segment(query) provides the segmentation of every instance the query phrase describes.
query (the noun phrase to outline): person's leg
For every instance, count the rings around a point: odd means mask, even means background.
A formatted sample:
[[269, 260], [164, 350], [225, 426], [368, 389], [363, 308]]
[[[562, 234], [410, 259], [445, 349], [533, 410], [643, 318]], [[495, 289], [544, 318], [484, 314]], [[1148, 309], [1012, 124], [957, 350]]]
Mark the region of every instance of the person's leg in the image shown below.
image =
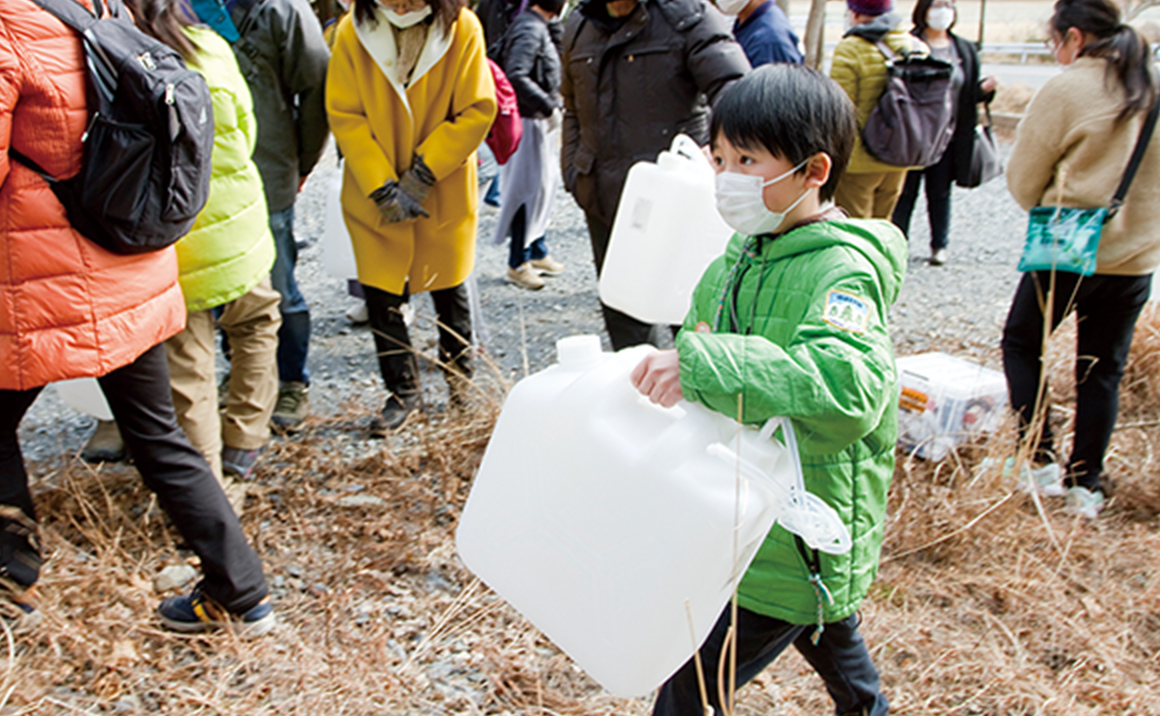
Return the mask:
[[41, 391], [40, 387], [24, 391], [0, 390], [0, 585], [5, 580], [12, 582], [16, 590], [25, 589], [36, 583], [42, 562], [36, 532], [36, 515], [17, 434], [17, 429], [23, 417]]
[[230, 338], [233, 354], [230, 389], [222, 421], [221, 438], [226, 448], [250, 452], [262, 448], [269, 439], [269, 424], [278, 392], [276, 357], [281, 318], [279, 308], [280, 297], [266, 278], [249, 292], [225, 305], [219, 322], [223, 330]]
[[902, 192], [907, 173], [904, 169], [898, 171], [885, 172], [878, 175], [879, 179], [875, 184], [873, 189], [871, 218], [890, 220], [898, 199]]
[[473, 375], [472, 324], [469, 295], [465, 284], [451, 288], [432, 292], [431, 296], [435, 308], [438, 326], [440, 366], [448, 385], [451, 407], [463, 408], [467, 403], [470, 393], [469, 382]]
[[1119, 388], [1129, 352], [1137, 319], [1151, 293], [1151, 276], [1136, 277], [1122, 276], [1093, 276], [1085, 279], [1077, 297], [1078, 340], [1075, 372], [1077, 395], [1073, 449], [1068, 465], [1066, 483], [1068, 487], [1077, 485], [1092, 491], [1101, 490], [1099, 481], [1103, 471], [1103, 461], [1117, 417]]
[[[601, 302], [602, 311], [612, 347], [615, 350], [650, 342], [651, 325], [636, 319]], [[611, 234], [611, 227], [601, 221], [591, 213], [586, 212], [586, 218], [598, 279], [602, 269]]]
[[268, 591], [260, 559], [247, 540], [225, 494], [213, 476], [206, 460], [190, 443], [178, 425], [172, 404], [165, 349], [158, 344], [135, 361], [100, 378], [99, 382], [144, 482], [157, 496], [160, 504], [186, 542], [199, 557], [204, 575], [204, 594], [233, 614], [245, 613], [265, 599]]
[[309, 383], [309, 373], [306, 365], [311, 328], [310, 317], [307, 303], [300, 291], [294, 273], [297, 261], [297, 246], [293, 236], [294, 206], [270, 215], [269, 222], [276, 243], [276, 257], [271, 273], [272, 286], [281, 296], [280, 311], [283, 319], [278, 335], [278, 349], [277, 354], [279, 378], [282, 383], [292, 382]]
[[529, 259], [533, 261], [543, 259], [549, 256], [549, 252], [546, 243], [546, 236], [541, 236], [533, 241], [528, 247], [527, 252]]
[[528, 252], [525, 246], [527, 215], [526, 205], [521, 205], [511, 220], [510, 227], [509, 257], [508, 264], [510, 269], [516, 270], [529, 260]]
[[[807, 628], [738, 608], [737, 670], [736, 685], [738, 689], [752, 679], [781, 654]], [[653, 710], [653, 716], [704, 716], [700, 686], [694, 659], [690, 658], [680, 669], [661, 686]], [[717, 678], [718, 666], [723, 659], [728, 659], [728, 652], [722, 653], [722, 647], [731, 622], [731, 607], [727, 606], [699, 651], [702, 663], [707, 698], [715, 714], [720, 714], [722, 700]], [[728, 688], [728, 673], [724, 687]]]
[[381, 373], [386, 388], [390, 393], [381, 414], [381, 419], [372, 424], [372, 433], [380, 433], [401, 426], [409, 414], [419, 406], [420, 392], [418, 381], [418, 365], [401, 310], [408, 300], [408, 296], [392, 294], [377, 288], [364, 284], [370, 324]]
[[[206, 310], [188, 314], [185, 329], [165, 342], [173, 405], [178, 423], [191, 444], [206, 458], [215, 477], [221, 482], [223, 476], [221, 467], [222, 429], [218, 405], [214, 355], [215, 329], [212, 311]], [[235, 382], [236, 378], [231, 380], [231, 390]]]
[[931, 254], [948, 247], [951, 210], [951, 197], [954, 178], [954, 162], [953, 151], [948, 150], [937, 164], [924, 170], [926, 181], [925, 191], [931, 236]]
[[843, 174], [835, 188], [834, 200], [837, 205], [844, 210], [853, 218], [871, 218], [874, 210], [874, 200], [875, 188], [881, 180], [882, 174], [878, 173], [869, 173], [865, 174], [848, 172]]
[[891, 220], [908, 239], [911, 219], [914, 206], [916, 202], [920, 186], [923, 180], [923, 170], [910, 170], [907, 175], [903, 190], [893, 212]]
[[879, 676], [858, 628], [860, 617], [856, 614], [840, 621], [827, 623], [816, 644], [812, 642], [813, 627], [808, 628], [795, 639], [794, 646], [822, 678], [835, 705], [835, 713], [839, 715], [854, 714], [861, 716], [883, 716], [888, 713], [888, 701], [881, 692]]
[[[1025, 438], [1034, 416], [1049, 405], [1049, 396], [1045, 385], [1039, 401], [1045, 327], [1049, 336], [1073, 307], [1074, 294], [1079, 278], [1076, 274], [1041, 272], [1024, 274], [1019, 284], [1008, 315], [1001, 340], [1004, 370], [1007, 379], [1011, 408], [1017, 415], [1020, 438]], [[1045, 414], [1040, 432], [1032, 459], [1040, 463], [1054, 463], [1052, 430]], [[1045, 326], [1044, 306], [1050, 307], [1050, 323]]]

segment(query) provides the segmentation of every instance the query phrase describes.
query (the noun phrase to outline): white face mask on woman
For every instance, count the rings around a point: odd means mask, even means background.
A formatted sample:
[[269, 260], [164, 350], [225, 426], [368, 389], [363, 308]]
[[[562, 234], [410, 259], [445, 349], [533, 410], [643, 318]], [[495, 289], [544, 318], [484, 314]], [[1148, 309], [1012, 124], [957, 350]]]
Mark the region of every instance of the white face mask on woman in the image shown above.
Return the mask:
[[716, 0], [716, 4], [720, 11], [727, 15], [737, 15], [749, 4], [750, 0]]
[[401, 14], [390, 8], [380, 5], [383, 14], [391, 24], [400, 29], [405, 29], [414, 26], [425, 19], [432, 14], [432, 10], [430, 6], [426, 6], [419, 10]]
[[788, 171], [767, 181], [763, 181], [761, 176], [729, 172], [722, 172], [716, 175], [716, 207], [726, 223], [741, 234], [753, 235], [775, 232], [788, 214], [802, 202], [808, 193], [808, 189], [786, 209], [780, 212], [770, 211], [764, 203], [763, 189], [795, 173], [808, 163], [808, 158]]
[[955, 20], [955, 10], [950, 7], [933, 7], [928, 10], [926, 20], [929, 27], [937, 31], [944, 31], [948, 30]]

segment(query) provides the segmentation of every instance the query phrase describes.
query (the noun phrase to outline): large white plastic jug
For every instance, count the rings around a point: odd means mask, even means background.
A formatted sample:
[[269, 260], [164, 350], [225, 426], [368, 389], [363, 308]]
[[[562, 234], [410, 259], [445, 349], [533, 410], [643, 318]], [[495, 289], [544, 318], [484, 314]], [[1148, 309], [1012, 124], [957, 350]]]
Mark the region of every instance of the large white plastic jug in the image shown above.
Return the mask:
[[340, 160], [338, 168], [328, 180], [325, 208], [322, 247], [322, 257], [324, 268], [332, 277], [340, 279], [352, 279], [357, 277], [356, 263], [352, 245], [341, 207], [341, 192], [344, 170], [344, 162]]
[[93, 378], [81, 378], [58, 382], [54, 384], [59, 398], [67, 405], [75, 410], [89, 415], [103, 421], [109, 421], [113, 419], [111, 410], [97, 380]]
[[710, 262], [722, 254], [733, 231], [720, 216], [715, 205], [715, 173], [696, 143], [687, 135], [677, 135], [668, 151], [661, 152], [655, 163], [639, 162], [630, 168], [614, 222], [599, 285], [600, 298], [604, 303], [643, 321], [653, 323], [680, 324], [689, 310], [693, 289]]
[[[743, 573], [776, 518], [799, 525], [811, 544], [835, 553], [849, 549], [849, 536], [837, 515], [818, 498], [803, 492], [795, 447], [770, 439], [772, 424], [760, 433], [696, 404], [683, 403], [667, 411], [648, 402], [629, 383], [629, 373], [652, 348], [643, 345], [612, 354], [602, 352], [596, 336], [576, 336], [558, 342], [559, 363], [518, 383], [509, 394], [477, 475], [458, 528], [456, 545], [465, 564], [533, 623], [605, 688], [619, 696], [640, 696], [659, 686], [690, 657], [707, 635], [732, 594], [734, 575]], [[785, 439], [793, 441], [786, 421]]]

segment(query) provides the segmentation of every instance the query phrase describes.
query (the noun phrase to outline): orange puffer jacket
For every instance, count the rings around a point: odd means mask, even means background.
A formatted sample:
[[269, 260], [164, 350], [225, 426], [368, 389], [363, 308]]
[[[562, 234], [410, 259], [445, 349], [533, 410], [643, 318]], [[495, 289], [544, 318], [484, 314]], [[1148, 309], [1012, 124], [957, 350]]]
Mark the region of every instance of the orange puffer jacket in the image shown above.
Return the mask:
[[138, 256], [117, 255], [104, 250], [72, 229], [63, 208], [43, 179], [7, 155], [9, 147], [19, 150], [54, 176], [65, 178], [77, 175], [81, 164], [82, 138], [87, 118], [81, 44], [74, 32], [29, 0], [4, 0], [0, 20], [0, 389], [25, 390], [63, 379], [100, 376], [125, 365], [183, 328], [186, 312], [177, 277], [177, 261], [173, 248]]

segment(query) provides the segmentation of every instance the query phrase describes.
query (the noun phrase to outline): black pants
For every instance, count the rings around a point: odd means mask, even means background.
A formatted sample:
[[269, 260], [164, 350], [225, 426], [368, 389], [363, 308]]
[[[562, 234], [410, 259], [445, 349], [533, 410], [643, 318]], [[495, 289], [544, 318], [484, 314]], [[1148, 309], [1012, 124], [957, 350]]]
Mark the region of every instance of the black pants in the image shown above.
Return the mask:
[[[737, 687], [750, 681], [792, 644], [811, 665], [825, 683], [838, 715], [881, 716], [888, 712], [888, 702], [880, 690], [879, 677], [858, 628], [859, 619], [856, 614], [840, 621], [827, 624], [817, 645], [810, 641], [815, 625], [797, 625], [738, 608]], [[690, 660], [661, 687], [652, 716], [704, 716], [694, 660]], [[717, 683], [718, 663], [728, 655], [722, 653], [722, 646], [731, 621], [728, 606], [700, 650], [708, 699], [717, 714], [721, 714], [721, 702]]]
[[[396, 295], [368, 285], [363, 285], [373, 335], [381, 372], [386, 388], [401, 399], [411, 399], [419, 394], [417, 361], [400, 308], [409, 301], [409, 294]], [[439, 361], [444, 371], [453, 370], [468, 378], [472, 375], [471, 347], [472, 329], [468, 294], [464, 284], [454, 287], [430, 292], [435, 308], [438, 325], [439, 349]]]
[[[650, 342], [652, 325], [644, 322], [606, 305], [602, 302], [602, 312], [613, 350], [619, 350], [626, 347]], [[612, 228], [591, 213], [585, 213], [598, 279], [602, 270], [608, 247]], [[658, 261], [663, 259], [659, 256]]]
[[955, 147], [951, 144], [938, 163], [924, 169], [909, 171], [901, 194], [892, 215], [892, 221], [908, 238], [912, 213], [918, 194], [920, 184], [925, 181], [925, 190], [929, 220], [932, 252], [947, 247], [948, 243], [951, 211], [951, 197], [955, 171]]
[[[1050, 306], [1050, 334], [1071, 311], [1076, 311], [1078, 336], [1075, 372], [1077, 395], [1073, 449], [1068, 465], [1066, 485], [1097, 489], [1103, 469], [1103, 460], [1117, 417], [1119, 388], [1137, 319], [1150, 294], [1151, 276], [1080, 275], [1056, 271], [1051, 293], [1051, 272], [1033, 272], [1024, 275], [1017, 289], [1003, 333], [1002, 352], [1012, 408], [1019, 417], [1021, 438], [1025, 433], [1038, 406], [1036, 399], [1040, 379], [1044, 329], [1043, 306]], [[1053, 434], [1045, 420], [1044, 427], [1037, 440], [1036, 459], [1046, 462], [1053, 459]], [[1048, 396], [1044, 393], [1044, 405], [1048, 404]]]
[[[236, 516], [204, 457], [192, 447], [177, 423], [171, 397], [167, 358], [163, 344], [149, 350], [134, 362], [98, 379], [127, 447], [147, 487], [153, 491], [180, 534], [201, 560], [205, 593], [232, 613], [243, 613], [262, 600], [268, 592], [260, 559], [247, 540]], [[24, 391], [0, 390], [0, 507], [17, 508], [34, 523], [36, 517], [17, 435], [17, 427], [41, 389], [36, 388]], [[16, 532], [11, 514], [0, 518], [4, 531], [0, 536], [3, 545], [1, 570], [22, 586], [31, 586], [38, 577], [40, 556], [34, 542]]]

